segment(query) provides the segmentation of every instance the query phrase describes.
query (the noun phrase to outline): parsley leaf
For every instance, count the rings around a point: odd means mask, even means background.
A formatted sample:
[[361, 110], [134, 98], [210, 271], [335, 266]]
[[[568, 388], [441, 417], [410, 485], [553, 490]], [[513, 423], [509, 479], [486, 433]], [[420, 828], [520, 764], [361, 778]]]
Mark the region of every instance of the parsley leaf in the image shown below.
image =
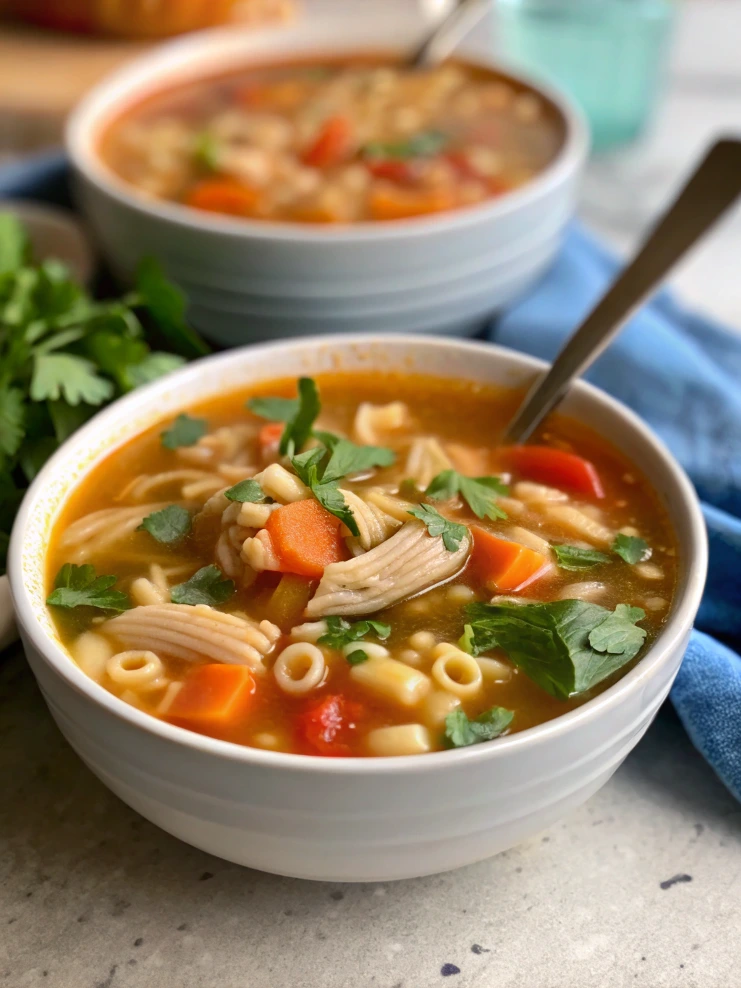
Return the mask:
[[448, 139], [442, 132], [432, 130], [415, 134], [406, 139], [389, 142], [374, 141], [367, 144], [363, 149], [363, 153], [366, 157], [374, 159], [405, 159], [421, 157], [430, 157], [438, 154], [447, 143]]
[[456, 710], [447, 715], [445, 722], [445, 731], [444, 736], [449, 747], [455, 748], [462, 747], [494, 739], [499, 736], [508, 728], [514, 717], [513, 712], [499, 706], [495, 706], [471, 721], [463, 710]]
[[255, 397], [249, 399], [246, 404], [253, 413], [268, 420], [276, 422], [287, 422], [291, 420], [298, 410], [300, 401], [296, 398], [272, 397]]
[[161, 433], [161, 446], [171, 450], [181, 447], [189, 447], [195, 445], [207, 432], [207, 420], [194, 418], [184, 413], [177, 416], [172, 426]]
[[259, 483], [253, 479], [244, 479], [223, 493], [230, 501], [234, 501], [242, 503], [248, 502], [253, 503], [264, 503], [268, 500]]
[[181, 541], [190, 531], [192, 522], [190, 513], [183, 507], [178, 505], [170, 505], [145, 517], [137, 530], [142, 530], [147, 532], [157, 541], [163, 544], [171, 545]]
[[640, 649], [646, 637], [646, 631], [636, 626], [636, 622], [640, 621], [646, 616], [643, 609], [622, 604], [618, 604], [613, 612], [600, 624], [589, 633], [589, 644], [597, 651], [618, 655], [622, 655], [629, 651]]
[[471, 509], [479, 518], [506, 519], [507, 515], [496, 503], [496, 496], [507, 496], [508, 489], [497, 476], [470, 478], [450, 469], [440, 472], [430, 483], [424, 494], [435, 500], [449, 500], [459, 493], [468, 504]]
[[0, 390], [0, 454], [4, 453], [9, 457], [14, 455], [20, 447], [25, 434], [25, 414], [23, 398], [23, 393], [20, 388], [8, 388]]
[[221, 145], [215, 136], [208, 131], [203, 131], [196, 136], [193, 151], [193, 155], [197, 164], [208, 171], [217, 171], [219, 167]]
[[54, 400], [61, 398], [69, 404], [74, 406], [82, 402], [98, 406], [114, 395], [114, 385], [108, 380], [99, 376], [93, 362], [83, 357], [65, 353], [42, 353], [35, 358], [30, 389], [30, 396], [33, 401]]
[[209, 353], [210, 349], [205, 343], [185, 322], [186, 299], [180, 289], [166, 278], [158, 261], [151, 257], [146, 257], [139, 264], [136, 283], [137, 293], [136, 301], [147, 309], [161, 333], [176, 349], [188, 357], [196, 357]]
[[95, 568], [89, 564], [79, 566], [68, 562], [60, 570], [55, 580], [54, 589], [47, 599], [47, 604], [68, 609], [84, 606], [120, 612], [130, 608], [131, 603], [127, 595], [120, 591], [111, 589], [118, 579], [114, 576], [106, 575], [96, 577]]
[[[472, 626], [469, 624], [464, 624], [464, 631], [457, 644], [460, 649], [468, 654], [476, 655], [481, 653], [474, 651], [474, 632]], [[482, 649], [481, 651], [489, 650], [487, 649]], [[492, 645], [491, 647], [496, 647]]]
[[467, 605], [465, 609], [473, 634], [474, 655], [496, 646], [502, 648], [513, 662], [530, 678], [553, 696], [562, 700], [590, 689], [619, 669], [636, 656], [646, 635], [641, 629], [628, 630], [645, 615], [640, 609], [618, 605], [614, 613], [598, 605], [576, 600], [564, 600], [547, 603], [515, 604], [508, 603], [490, 604], [478, 602]]
[[171, 593], [171, 599], [174, 603], [194, 606], [200, 604], [215, 606], [223, 603], [231, 597], [236, 589], [233, 580], [224, 579], [221, 570], [216, 566], [212, 564], [200, 569], [187, 581], [172, 588]]
[[181, 367], [185, 362], [184, 358], [178, 355], [157, 351], [148, 354], [138, 361], [129, 365], [126, 369], [129, 387], [134, 388], [149, 383]]
[[553, 548], [557, 558], [558, 567], [568, 571], [581, 571], [599, 564], [612, 563], [611, 558], [606, 554], [594, 549], [587, 549], [569, 545], [554, 545]]
[[30, 252], [29, 239], [21, 222], [11, 212], [0, 213], [0, 276], [13, 273], [24, 265]]
[[638, 537], [626, 535], [619, 533], [616, 537], [611, 547], [612, 551], [622, 558], [626, 563], [635, 564], [647, 560], [651, 555], [651, 549], [646, 541]]
[[330, 616], [326, 618], [327, 632], [318, 639], [318, 644], [325, 644], [334, 649], [341, 649], [347, 645], [361, 640], [372, 631], [381, 640], [386, 640], [391, 632], [391, 625], [376, 620], [366, 619], [352, 623], [338, 616]]
[[363, 649], [357, 649], [347, 655], [346, 658], [347, 662], [352, 666], [360, 664], [368, 660], [369, 656]]
[[450, 521], [442, 516], [435, 508], [425, 504], [421, 504], [410, 509], [407, 513], [421, 520], [426, 526], [431, 537], [442, 536], [444, 546], [450, 553], [459, 550], [462, 539], [466, 537], [468, 533], [467, 526]]
[[392, 465], [396, 458], [395, 453], [390, 449], [385, 447], [367, 446], [358, 445], [347, 439], [334, 436], [330, 433], [321, 432], [315, 435], [330, 449], [331, 454], [322, 476], [324, 482], [338, 480], [349, 475], [359, 473], [374, 467], [386, 467]]
[[291, 458], [291, 462], [298, 476], [311, 490], [316, 499], [323, 507], [342, 521], [353, 535], [357, 536], [359, 531], [353, 512], [347, 504], [336, 480], [325, 482], [323, 476], [323, 463], [327, 456], [327, 449], [323, 447], [316, 447]]
[[311, 378], [299, 378], [298, 383], [298, 405], [295, 411], [287, 422], [280, 441], [279, 450], [282, 455], [288, 454], [289, 450], [300, 451], [312, 434], [312, 427], [321, 410], [321, 404], [317, 387], [315, 381]]

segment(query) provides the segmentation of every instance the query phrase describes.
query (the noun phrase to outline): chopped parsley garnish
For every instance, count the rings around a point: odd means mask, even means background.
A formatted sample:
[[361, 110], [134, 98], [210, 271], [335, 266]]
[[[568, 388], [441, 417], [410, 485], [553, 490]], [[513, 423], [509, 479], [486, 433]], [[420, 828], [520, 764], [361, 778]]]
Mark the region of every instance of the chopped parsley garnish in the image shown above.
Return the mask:
[[464, 626], [464, 631], [457, 644], [460, 649], [468, 654], [481, 654], [474, 652], [474, 634], [472, 626], [469, 623]]
[[330, 457], [323, 471], [322, 477], [324, 482], [338, 480], [349, 475], [360, 473], [372, 468], [391, 466], [395, 461], [396, 457], [394, 451], [385, 447], [358, 445], [347, 439], [339, 437], [327, 432], [314, 432], [314, 436], [320, 440], [330, 451]]
[[465, 611], [472, 631], [471, 648], [475, 656], [496, 646], [503, 649], [514, 663], [530, 678], [553, 696], [562, 700], [590, 689], [615, 672], [636, 656], [644, 641], [646, 632], [635, 625], [646, 616], [643, 610], [621, 604], [612, 612], [598, 605], [578, 600], [565, 600], [546, 603], [516, 604], [507, 603], [491, 604], [478, 602], [467, 605]]
[[348, 663], [352, 666], [360, 664], [368, 660], [369, 656], [363, 649], [357, 649], [348, 654], [346, 658]]
[[288, 422], [297, 413], [300, 401], [296, 398], [272, 397], [254, 397], [247, 401], [247, 407], [255, 414], [270, 421], [279, 422]]
[[224, 495], [228, 500], [243, 503], [264, 503], [269, 500], [264, 493], [258, 481], [251, 479], [245, 479], [224, 492]]
[[181, 541], [189, 532], [192, 524], [190, 512], [180, 505], [170, 505], [145, 517], [137, 530], [147, 531], [156, 541], [167, 545], [171, 545]]
[[595, 549], [587, 549], [569, 545], [554, 545], [553, 549], [556, 555], [558, 566], [566, 571], [580, 571], [588, 569], [596, 565], [613, 562], [610, 556]]
[[631, 536], [619, 533], [616, 537], [611, 547], [612, 551], [622, 558], [625, 562], [632, 565], [641, 562], [646, 561], [651, 555], [651, 550], [647, 542], [641, 538], [635, 536]]
[[372, 632], [382, 641], [387, 639], [391, 632], [391, 625], [372, 619], [366, 619], [355, 622], [350, 622], [338, 616], [331, 616], [326, 618], [327, 632], [318, 639], [318, 644], [323, 644], [335, 649], [341, 649], [351, 643], [360, 641]]
[[235, 590], [234, 582], [229, 579], [224, 579], [221, 570], [216, 566], [212, 564], [200, 569], [187, 581], [172, 588], [171, 593], [171, 599], [174, 603], [194, 606], [200, 604], [215, 606], [223, 603], [231, 597]]
[[508, 728], [514, 717], [514, 712], [498, 706], [495, 706], [471, 721], [463, 710], [456, 710], [447, 715], [445, 722], [445, 731], [444, 736], [448, 747], [454, 748], [467, 746], [494, 739], [499, 736]]
[[84, 606], [119, 612], [129, 609], [132, 605], [128, 596], [121, 591], [111, 589], [117, 581], [117, 577], [110, 575], [96, 576], [95, 569], [91, 564], [79, 565], [67, 563], [60, 570], [55, 580], [55, 588], [45, 602], [50, 605], [69, 609]]
[[196, 136], [193, 151], [193, 155], [196, 162], [199, 166], [208, 171], [216, 171], [219, 169], [221, 145], [215, 136], [208, 131], [202, 131]]
[[286, 424], [280, 440], [279, 449], [281, 455], [293, 455], [301, 450], [312, 434], [312, 427], [321, 410], [321, 404], [316, 383], [312, 378], [299, 378], [298, 383], [298, 397], [294, 399], [275, 397], [259, 397], [248, 400], [247, 405], [255, 414], [272, 421], [282, 421]]
[[431, 157], [437, 155], [448, 142], [447, 136], [438, 131], [426, 131], [411, 136], [403, 140], [387, 142], [374, 141], [367, 144], [363, 149], [364, 156], [373, 159], [406, 159], [422, 157]]
[[475, 478], [470, 478], [450, 469], [441, 472], [433, 479], [425, 491], [425, 495], [435, 500], [449, 500], [458, 494], [466, 501], [471, 509], [479, 518], [506, 519], [507, 515], [496, 503], [496, 496], [507, 496], [508, 487], [496, 476], [487, 476]]
[[426, 526], [431, 537], [442, 536], [444, 547], [451, 552], [456, 552], [460, 547], [461, 541], [467, 536], [468, 530], [465, 525], [453, 522], [443, 517], [434, 507], [425, 504], [421, 504], [409, 509], [407, 513], [421, 520]]
[[342, 521], [354, 536], [359, 536], [359, 530], [352, 511], [347, 504], [343, 495], [339, 488], [337, 480], [324, 481], [324, 470], [327, 464], [328, 451], [326, 447], [320, 446], [301, 453], [290, 460], [298, 476], [311, 490], [315, 498], [323, 507]]
[[178, 415], [170, 428], [161, 433], [161, 445], [169, 450], [173, 450], [182, 447], [189, 447], [195, 445], [207, 432], [207, 420], [194, 418], [184, 413]]

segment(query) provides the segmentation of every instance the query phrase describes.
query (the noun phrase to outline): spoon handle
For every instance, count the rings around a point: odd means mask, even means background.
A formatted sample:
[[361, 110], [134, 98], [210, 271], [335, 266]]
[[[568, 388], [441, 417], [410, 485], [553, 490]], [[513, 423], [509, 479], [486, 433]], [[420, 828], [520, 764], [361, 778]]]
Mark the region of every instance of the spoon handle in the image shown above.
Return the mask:
[[434, 28], [430, 34], [409, 57], [408, 62], [410, 66], [416, 68], [436, 64], [449, 56], [468, 32], [490, 9], [489, 0], [459, 0], [456, 5]]
[[533, 385], [508, 428], [504, 442], [512, 443], [523, 442], [563, 397], [574, 379], [582, 374], [602, 352], [636, 310], [659, 285], [673, 266], [720, 217], [741, 193], [741, 141], [723, 138], [711, 148], [670, 207], [657, 223], [637, 254], [562, 348], [549, 371]]

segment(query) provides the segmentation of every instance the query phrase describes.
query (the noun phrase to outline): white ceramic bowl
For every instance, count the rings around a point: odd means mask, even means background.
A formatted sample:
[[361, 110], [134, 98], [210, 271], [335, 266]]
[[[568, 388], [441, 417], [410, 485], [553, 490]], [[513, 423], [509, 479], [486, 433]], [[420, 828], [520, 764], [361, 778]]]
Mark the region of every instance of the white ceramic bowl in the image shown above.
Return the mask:
[[269, 872], [323, 880], [387, 880], [433, 873], [470, 863], [510, 847], [551, 824], [602, 786], [646, 730], [677, 673], [703, 589], [707, 558], [706, 534], [697, 499], [687, 478], [665, 448], [629, 410], [591, 386], [580, 382], [564, 404], [564, 410], [590, 424], [646, 470], [670, 516], [680, 542], [678, 587], [671, 614], [661, 634], [635, 668], [597, 698], [551, 722], [490, 743], [428, 755], [370, 759], [327, 759], [257, 750], [207, 738], [164, 723], [124, 703], [83, 674], [60, 645], [45, 605], [44, 557], [53, 524], [70, 492], [95, 464], [142, 429], [196, 401], [252, 382], [335, 369], [396, 368], [510, 386], [528, 383], [543, 363], [495, 346], [422, 337], [357, 338], [320, 337], [248, 348], [202, 360], [115, 403], [76, 433], [40, 472], [20, 508], [10, 546], [9, 573], [20, 629], [28, 659], [52, 713], [63, 734], [92, 771], [125, 802], [165, 830], [215, 855]]
[[[84, 210], [113, 269], [128, 279], [143, 254], [153, 253], [195, 301], [190, 318], [205, 335], [231, 345], [263, 338], [323, 331], [322, 323], [341, 331], [396, 331], [443, 328], [465, 332], [521, 292], [540, 275], [555, 253], [565, 225], [573, 211], [576, 190], [587, 148], [586, 131], [579, 114], [565, 99], [538, 84], [528, 83], [553, 104], [565, 123], [565, 143], [553, 163], [523, 188], [496, 200], [430, 217], [381, 223], [362, 223], [339, 228], [237, 219], [208, 214], [142, 196], [111, 172], [96, 153], [100, 134], [122, 109], [159, 88], [233, 67], [308, 56], [411, 48], [427, 25], [422, 13], [409, 9], [383, 19], [367, 8], [345, 16], [312, 16], [299, 24], [254, 31], [210, 31], [168, 44], [121, 70], [91, 91], [70, 119], [67, 142]], [[443, 293], [457, 291], [461, 310], [439, 317], [426, 297], [428, 291]], [[465, 51], [461, 54], [481, 64], [497, 67], [493, 58]], [[348, 319], [345, 308], [357, 294], [365, 303]], [[284, 317], [283, 302], [294, 302], [298, 313]], [[303, 299], [313, 303], [304, 320]], [[405, 317], [416, 304], [415, 318]]]

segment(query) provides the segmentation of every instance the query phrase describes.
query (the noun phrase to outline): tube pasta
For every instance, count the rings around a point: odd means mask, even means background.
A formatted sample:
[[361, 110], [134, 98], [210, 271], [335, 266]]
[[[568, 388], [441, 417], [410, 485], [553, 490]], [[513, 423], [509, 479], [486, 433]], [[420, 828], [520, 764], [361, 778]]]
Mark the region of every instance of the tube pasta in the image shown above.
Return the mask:
[[169, 597], [165, 597], [158, 586], [152, 581], [144, 577], [139, 577], [132, 581], [129, 592], [132, 598], [136, 604], [141, 605], [160, 604], [165, 602]]
[[316, 643], [320, 637], [327, 633], [328, 629], [326, 621], [322, 620], [313, 622], [307, 622], [294, 627], [291, 631], [289, 636], [292, 641], [302, 641]]
[[238, 524], [243, 527], [248, 528], [259, 529], [265, 527], [272, 512], [281, 506], [279, 503], [267, 504], [262, 504], [246, 502], [239, 506], [240, 508], [237, 518]]
[[446, 717], [461, 706], [461, 699], [454, 694], [440, 689], [434, 689], [425, 698], [421, 707], [422, 719], [431, 727], [438, 730], [444, 726]]
[[113, 654], [114, 649], [110, 642], [102, 635], [92, 631], [86, 631], [79, 636], [69, 647], [70, 654], [81, 670], [92, 679], [97, 682], [101, 681], [105, 673], [106, 664]]
[[286, 647], [277, 658], [273, 667], [273, 672], [277, 685], [285, 692], [292, 695], [300, 695], [311, 691], [321, 685], [326, 672], [326, 665], [323, 653], [316, 645], [306, 642], [297, 642]]
[[597, 581], [584, 581], [566, 585], [558, 592], [558, 599], [565, 600], [576, 599], [591, 602], [597, 601], [605, 595], [607, 588], [604, 583]]
[[505, 682], [511, 679], [513, 674], [512, 668], [508, 663], [496, 658], [484, 656], [479, 656], [475, 660], [481, 671], [485, 683], [492, 682]]
[[106, 672], [109, 678], [118, 685], [137, 692], [149, 692], [166, 686], [168, 681], [164, 673], [164, 666], [159, 656], [150, 650], [134, 649], [117, 653], [110, 657], [106, 663]]
[[354, 421], [353, 431], [356, 441], [366, 445], [382, 445], [388, 434], [408, 428], [411, 424], [411, 417], [407, 405], [399, 400], [383, 405], [376, 405], [366, 402], [362, 403], [357, 410]]
[[378, 643], [366, 642], [361, 640], [350, 643], [342, 647], [342, 654], [346, 657], [359, 650], [365, 652], [369, 659], [379, 659], [388, 658], [390, 654], [388, 649]]
[[404, 706], [413, 706], [420, 702], [430, 689], [430, 681], [428, 676], [410, 666], [391, 658], [380, 658], [367, 661], [351, 667], [350, 677], [359, 685], [378, 695]]
[[432, 677], [442, 689], [463, 699], [469, 699], [477, 695], [481, 690], [483, 683], [482, 671], [474, 658], [450, 643], [442, 643], [433, 648], [432, 655], [435, 660], [431, 672]]
[[327, 565], [314, 597], [307, 604], [306, 617], [313, 618], [334, 615], [365, 614], [381, 609], [428, 588], [452, 576], [462, 568], [468, 556], [471, 539], [467, 536], [462, 539], [458, 550], [449, 553], [440, 537], [430, 538], [425, 527], [417, 522], [408, 522], [392, 537], [367, 553], [350, 560]]
[[275, 500], [284, 504], [306, 499], [312, 496], [310, 490], [296, 475], [291, 473], [279, 464], [275, 463], [268, 466], [254, 478], [260, 485], [265, 494]]
[[514, 497], [525, 503], [547, 503], [564, 502], [568, 501], [568, 495], [564, 492], [558, 489], [544, 485], [528, 481], [519, 481], [513, 486], [512, 491]]
[[427, 728], [420, 724], [414, 723], [380, 728], [370, 731], [366, 738], [366, 745], [370, 754], [378, 756], [399, 756], [417, 754], [428, 752], [433, 748], [430, 733]]
[[169, 603], [136, 607], [105, 622], [101, 629], [129, 649], [156, 649], [157, 653], [191, 662], [207, 659], [211, 661], [246, 665], [259, 674], [264, 672], [263, 659], [273, 650], [274, 644], [252, 621], [219, 611], [205, 604], [192, 606]]

